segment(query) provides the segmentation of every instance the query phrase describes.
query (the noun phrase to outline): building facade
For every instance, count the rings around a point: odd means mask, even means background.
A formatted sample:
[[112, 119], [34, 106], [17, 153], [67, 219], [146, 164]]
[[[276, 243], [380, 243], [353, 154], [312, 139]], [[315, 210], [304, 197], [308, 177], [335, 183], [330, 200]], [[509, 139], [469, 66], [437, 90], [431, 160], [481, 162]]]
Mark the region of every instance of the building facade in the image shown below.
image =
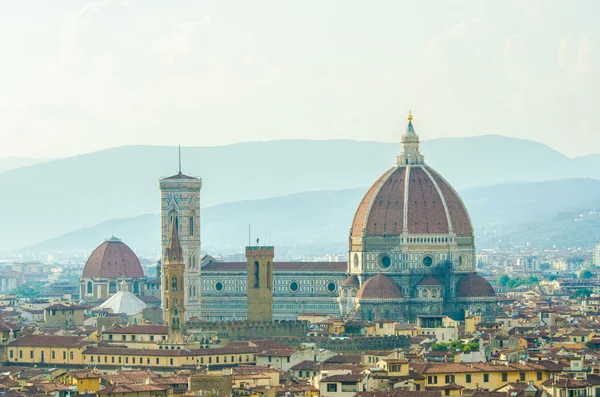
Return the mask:
[[182, 174], [181, 170], [177, 175], [160, 179], [159, 184], [161, 195], [161, 251], [164, 255], [169, 239], [170, 224], [174, 223], [179, 234], [185, 266], [185, 287], [184, 291], [185, 299], [186, 319], [197, 318], [201, 317], [200, 256], [201, 241], [200, 234], [200, 192], [203, 180]]
[[186, 287], [185, 282], [185, 267], [182, 250], [179, 239], [179, 234], [175, 223], [172, 223], [169, 241], [165, 250], [162, 272], [164, 291], [164, 303], [163, 307], [164, 315], [164, 321], [167, 326], [168, 332], [168, 343], [175, 344], [183, 344], [183, 337], [185, 322], [184, 287]]
[[250, 321], [273, 321], [273, 269], [274, 247], [270, 246], [246, 246], [247, 268], [247, 319]]

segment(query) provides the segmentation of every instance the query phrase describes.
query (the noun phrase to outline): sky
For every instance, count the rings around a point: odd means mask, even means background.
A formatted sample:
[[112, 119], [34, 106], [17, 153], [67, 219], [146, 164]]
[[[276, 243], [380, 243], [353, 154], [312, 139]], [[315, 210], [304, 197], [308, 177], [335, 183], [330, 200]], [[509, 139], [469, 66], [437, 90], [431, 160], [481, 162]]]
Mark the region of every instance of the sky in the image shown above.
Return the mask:
[[404, 129], [409, 108], [413, 113], [415, 127], [422, 139], [497, 134], [540, 141], [572, 157], [600, 152], [600, 3], [596, 0], [458, 0], [454, 1], [350, 0], [236, 0], [177, 0], [31, 0], [0, 3], [0, 158], [14, 156], [45, 158], [70, 156], [122, 145], [162, 145], [213, 146], [245, 141], [303, 138], [398, 141]]

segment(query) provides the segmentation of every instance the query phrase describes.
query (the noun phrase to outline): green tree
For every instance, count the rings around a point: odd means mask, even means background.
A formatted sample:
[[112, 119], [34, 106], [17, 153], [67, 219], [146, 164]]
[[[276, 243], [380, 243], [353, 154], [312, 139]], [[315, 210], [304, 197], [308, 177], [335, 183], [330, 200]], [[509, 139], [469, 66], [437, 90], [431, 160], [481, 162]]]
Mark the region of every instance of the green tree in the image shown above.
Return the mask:
[[498, 280], [499, 285], [505, 287], [509, 283], [510, 279], [510, 278], [508, 275], [504, 274]]
[[38, 296], [41, 292], [41, 290], [40, 286], [35, 284], [30, 284], [32, 285], [25, 284], [11, 291], [11, 294], [15, 295], [20, 298], [34, 298]]
[[593, 273], [589, 270], [584, 270], [579, 274], [579, 278], [584, 279], [589, 279], [593, 277]]
[[592, 293], [591, 289], [581, 288], [575, 291], [570, 298], [573, 299], [580, 299], [589, 297]]

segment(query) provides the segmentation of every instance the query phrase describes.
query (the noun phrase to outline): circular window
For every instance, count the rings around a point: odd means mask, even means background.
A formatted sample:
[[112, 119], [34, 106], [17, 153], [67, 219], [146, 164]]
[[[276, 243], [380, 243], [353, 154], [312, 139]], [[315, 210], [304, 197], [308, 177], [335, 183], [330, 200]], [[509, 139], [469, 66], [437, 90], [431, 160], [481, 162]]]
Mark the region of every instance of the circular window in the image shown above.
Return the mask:
[[216, 284], [215, 282], [215, 287], [214, 287], [217, 292], [222, 292], [224, 288], [224, 286], [222, 282], [217, 282]]
[[297, 292], [299, 289], [299, 284], [295, 281], [294, 281], [289, 284], [289, 288], [291, 292]]
[[424, 266], [426, 267], [430, 267], [433, 263], [433, 258], [430, 256], [425, 256], [422, 261]]
[[326, 288], [328, 292], [332, 293], [336, 291], [336, 285], [335, 283], [330, 281], [330, 282], [327, 283]]
[[381, 268], [386, 269], [390, 268], [391, 264], [392, 264], [392, 260], [389, 255], [385, 254], [381, 254], [379, 258], [379, 264]]

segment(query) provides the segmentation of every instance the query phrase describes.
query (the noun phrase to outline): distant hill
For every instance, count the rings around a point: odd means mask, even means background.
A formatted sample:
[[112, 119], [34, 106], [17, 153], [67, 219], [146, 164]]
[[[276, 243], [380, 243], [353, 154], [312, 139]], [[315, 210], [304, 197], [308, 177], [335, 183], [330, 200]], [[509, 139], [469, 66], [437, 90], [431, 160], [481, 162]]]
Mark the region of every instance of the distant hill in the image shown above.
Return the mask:
[[17, 157], [9, 157], [5, 158], [0, 158], [0, 173], [7, 171], [36, 164], [47, 161], [49, 161], [44, 159], [40, 159]]
[[[205, 208], [202, 213], [202, 233], [203, 249], [213, 253], [240, 252], [248, 240], [248, 224], [252, 225], [252, 236], [277, 245], [280, 253], [297, 254], [301, 252], [322, 253], [345, 252], [347, 248], [347, 237], [354, 212], [367, 187], [345, 190], [308, 192], [267, 199], [245, 201], [223, 204]], [[600, 228], [588, 228], [586, 222], [571, 222], [579, 208], [585, 208], [596, 202], [600, 205], [600, 181], [591, 179], [578, 179], [546, 182], [504, 184], [495, 186], [462, 189], [460, 193], [468, 208], [475, 227], [478, 247], [483, 248], [505, 244], [508, 239], [514, 244], [520, 245], [532, 240], [542, 245], [546, 236], [560, 236], [561, 242], [567, 244], [581, 242], [587, 245], [600, 240]], [[90, 252], [105, 238], [114, 235], [121, 237], [129, 245], [143, 255], [157, 256], [159, 244], [159, 219], [157, 214], [148, 214], [143, 216], [107, 221], [93, 227], [77, 230], [26, 248], [25, 252], [82, 251]], [[583, 232], [585, 226], [586, 239], [580, 241], [579, 237]], [[568, 222], [569, 228], [563, 229]]]
[[[0, 250], [13, 249], [57, 236], [73, 230], [98, 224], [108, 219], [130, 218], [149, 213], [157, 213], [159, 209], [158, 177], [175, 174], [177, 165], [177, 149], [172, 147], [132, 146], [115, 148], [12, 170], [0, 174], [0, 218], [3, 226], [0, 230]], [[400, 149], [400, 143], [359, 142], [343, 140], [321, 141], [285, 140], [281, 141], [242, 143], [228, 146], [183, 148], [183, 172], [203, 177], [202, 206], [206, 207], [218, 204], [281, 196], [308, 191], [328, 191], [368, 186], [392, 164]], [[482, 136], [469, 138], [441, 139], [423, 142], [421, 150], [427, 161], [457, 188], [464, 188], [518, 181], [538, 181], [580, 177], [600, 177], [600, 168], [586, 166], [588, 159], [571, 159], [540, 143], [498, 136]]]

